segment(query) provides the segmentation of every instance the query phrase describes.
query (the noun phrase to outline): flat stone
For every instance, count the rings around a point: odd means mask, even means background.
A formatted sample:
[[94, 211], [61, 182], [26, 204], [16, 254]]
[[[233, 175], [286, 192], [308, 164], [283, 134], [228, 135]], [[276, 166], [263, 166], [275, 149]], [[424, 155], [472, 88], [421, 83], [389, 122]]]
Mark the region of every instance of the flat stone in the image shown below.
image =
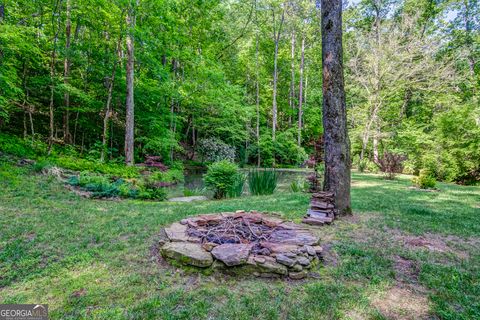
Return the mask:
[[316, 254], [317, 254], [315, 249], [311, 246], [306, 246], [306, 250], [308, 254], [312, 256], [316, 256]]
[[212, 242], [208, 242], [203, 244], [202, 243], [202, 248], [209, 252], [213, 250], [214, 247], [218, 246], [218, 244]]
[[173, 202], [186, 202], [201, 201], [208, 200], [208, 198], [204, 196], [190, 196], [186, 197], [176, 197], [168, 199], [168, 201]]
[[298, 245], [294, 244], [277, 243], [273, 242], [263, 241], [259, 243], [261, 246], [270, 250], [271, 252], [276, 253], [294, 252], [298, 249]]
[[294, 252], [287, 252], [283, 254], [289, 258], [292, 258], [293, 259], [297, 257], [297, 254]]
[[312, 247], [315, 251], [317, 256], [321, 256], [323, 252], [323, 248], [320, 246], [314, 246]]
[[307, 258], [303, 257], [299, 257], [297, 260], [298, 263], [303, 266], [308, 266], [310, 264], [310, 260]]
[[217, 259], [223, 262], [228, 266], [232, 266], [244, 264], [246, 263], [252, 246], [249, 244], [223, 244], [215, 247], [212, 251], [212, 255]]
[[308, 274], [309, 273], [305, 270], [301, 270], [303, 271], [295, 272], [289, 272], [289, 277], [292, 279], [297, 280], [305, 278]]
[[182, 242], [169, 242], [164, 245], [161, 249], [161, 255], [167, 258], [173, 259], [181, 263], [198, 267], [208, 267], [212, 265], [213, 261], [212, 255], [208, 252], [202, 249], [201, 245], [196, 243]]
[[270, 217], [266, 217], [262, 218], [263, 225], [264, 224], [272, 228], [274, 228], [278, 226], [284, 222], [284, 220], [278, 218]]
[[296, 264], [292, 267], [292, 270], [296, 271], [297, 272], [304, 270], [303, 269], [303, 267], [299, 264], [298, 263]]
[[258, 256], [254, 256], [253, 258], [255, 261], [256, 262], [260, 264], [261, 264], [265, 263], [266, 259], [264, 257]]
[[284, 265], [288, 267], [292, 267], [296, 262], [295, 260], [290, 258], [283, 254], [278, 254], [276, 257], [276, 261], [279, 263]]
[[266, 260], [264, 264], [260, 265], [262, 269], [266, 270], [265, 271], [274, 273], [282, 275], [287, 275], [288, 271], [286, 267], [286, 266], [283, 265], [276, 262], [274, 258], [270, 257], [265, 257]]
[[180, 223], [173, 223], [172, 225], [166, 228], [165, 227], [165, 232], [168, 238], [173, 242], [180, 242], [189, 241], [189, 237], [186, 232], [187, 228], [187, 225], [183, 225]]
[[299, 230], [276, 230], [271, 234], [270, 241], [275, 242], [290, 244], [303, 245], [314, 245], [319, 242], [319, 238], [307, 231]]

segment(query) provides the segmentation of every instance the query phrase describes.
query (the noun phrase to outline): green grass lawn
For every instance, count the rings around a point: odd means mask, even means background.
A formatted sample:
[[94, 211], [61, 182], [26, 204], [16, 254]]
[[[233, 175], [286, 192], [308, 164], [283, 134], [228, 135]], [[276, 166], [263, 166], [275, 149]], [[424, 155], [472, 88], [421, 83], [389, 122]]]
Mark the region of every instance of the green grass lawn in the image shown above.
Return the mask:
[[68, 191], [53, 178], [33, 174], [29, 168], [18, 168], [0, 164], [0, 303], [48, 303], [52, 319], [96, 318], [101, 319], [413, 319], [430, 318], [453, 319], [480, 319], [480, 188], [439, 184], [440, 192], [425, 192], [409, 189], [409, 177], [403, 176], [394, 181], [386, 181], [375, 175], [354, 174], [352, 195], [354, 216], [336, 221], [333, 226], [316, 229], [326, 250], [325, 263], [316, 270], [318, 277], [300, 281], [236, 278], [219, 275], [208, 276], [189, 270], [174, 268], [157, 258], [155, 244], [160, 227], [188, 216], [203, 213], [251, 209], [280, 212], [286, 218], [299, 220], [307, 209], [309, 198], [307, 194], [279, 193], [269, 196], [181, 204], [132, 201], [107, 201], [83, 199]]

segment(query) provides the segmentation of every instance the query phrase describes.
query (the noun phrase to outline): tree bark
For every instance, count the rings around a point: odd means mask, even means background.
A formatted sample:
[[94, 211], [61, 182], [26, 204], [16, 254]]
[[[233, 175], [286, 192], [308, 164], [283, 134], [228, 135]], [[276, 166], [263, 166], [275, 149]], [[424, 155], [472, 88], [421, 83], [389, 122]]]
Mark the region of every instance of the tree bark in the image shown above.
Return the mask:
[[[55, 128], [54, 119], [54, 98], [55, 80], [54, 78], [55, 74], [56, 52], [56, 47], [58, 39], [59, 27], [60, 22], [60, 18], [58, 18], [57, 24], [57, 29], [54, 34], [53, 41], [53, 46], [51, 54], [50, 69], [50, 91], [49, 114], [49, 128], [48, 151], [48, 155], [50, 155], [54, 139]], [[55, 16], [56, 12], [52, 12], [52, 27], [55, 28], [53, 17]], [[60, 8], [57, 9], [60, 11]]]
[[303, 111], [302, 107], [303, 99], [303, 83], [304, 61], [304, 54], [305, 40], [305, 36], [304, 34], [302, 38], [301, 53], [300, 73], [299, 94], [298, 116], [298, 144], [299, 148], [301, 146], [302, 138], [302, 123]]
[[134, 37], [133, 33], [135, 26], [135, 14], [133, 5], [130, 3], [126, 19], [127, 26], [128, 30], [126, 38], [127, 55], [126, 72], [126, 87], [127, 91], [126, 100], [126, 117], [125, 140], [125, 161], [127, 165], [133, 165], [134, 161]]
[[289, 128], [292, 124], [292, 117], [295, 107], [295, 72], [294, 67], [295, 69], [295, 60], [294, 62], [295, 54], [295, 31], [292, 32], [291, 47], [291, 76], [290, 89], [289, 102], [290, 108], [291, 113], [289, 113]]
[[[70, 50], [71, 28], [71, 5], [70, 0], [66, 0], [66, 18], [65, 35], [66, 39], [65, 46], [64, 72], [64, 83], [67, 87], [69, 82], [70, 68]], [[64, 103], [65, 107], [63, 119], [63, 139], [65, 143], [70, 143], [71, 141], [70, 126], [69, 128], [70, 96], [67, 88], [64, 94]]]
[[325, 169], [324, 190], [329, 191], [334, 193], [338, 214], [351, 214], [350, 193], [350, 145], [347, 133], [346, 109], [344, 85], [343, 66], [342, 29], [342, 0], [321, 0], [322, 26], [322, 51], [323, 73], [323, 118], [325, 149]]
[[105, 153], [107, 148], [108, 132], [109, 123], [112, 113], [111, 103], [113, 90], [115, 79], [115, 75], [118, 62], [121, 58], [120, 48], [121, 48], [120, 44], [121, 40], [121, 36], [120, 34], [117, 44], [116, 49], [116, 53], [117, 57], [116, 57], [112, 68], [112, 72], [111, 77], [109, 82], [107, 98], [105, 109], [105, 115], [103, 121], [102, 147], [101, 150], [100, 160], [102, 163], [105, 159]]
[[256, 79], [255, 83], [256, 87], [256, 131], [257, 153], [257, 165], [259, 168], [261, 163], [260, 148], [260, 110], [259, 106], [260, 102], [259, 89], [259, 65], [258, 61], [259, 51], [259, 43], [258, 34], [257, 32], [256, 39], [256, 48], [255, 59], [256, 75]]

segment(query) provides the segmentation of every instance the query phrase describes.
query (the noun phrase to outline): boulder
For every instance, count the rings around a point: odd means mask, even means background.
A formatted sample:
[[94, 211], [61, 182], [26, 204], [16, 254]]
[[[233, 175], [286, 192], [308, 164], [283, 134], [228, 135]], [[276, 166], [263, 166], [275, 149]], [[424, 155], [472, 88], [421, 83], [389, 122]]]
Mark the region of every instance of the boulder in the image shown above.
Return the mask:
[[212, 265], [213, 261], [212, 255], [208, 252], [203, 249], [200, 244], [195, 243], [183, 242], [169, 242], [164, 245], [161, 249], [161, 253], [163, 257], [172, 259], [177, 261], [183, 264], [190, 265], [198, 267], [208, 267]]
[[303, 257], [299, 257], [297, 260], [300, 265], [304, 266], [308, 266], [310, 264], [310, 260], [307, 258]]
[[289, 277], [292, 279], [297, 280], [305, 278], [308, 274], [309, 273], [305, 270], [301, 270], [303, 271], [295, 272], [289, 272]]
[[276, 257], [276, 261], [279, 263], [284, 265], [288, 267], [292, 267], [296, 262], [295, 260], [290, 258], [283, 254], [278, 254]]
[[167, 236], [172, 242], [177, 242], [188, 241], [189, 237], [186, 232], [188, 226], [180, 223], [173, 223], [172, 225], [164, 229]]
[[245, 264], [248, 258], [252, 246], [249, 244], [223, 244], [213, 248], [211, 252], [215, 258], [223, 262], [228, 266], [234, 266], [238, 265]]

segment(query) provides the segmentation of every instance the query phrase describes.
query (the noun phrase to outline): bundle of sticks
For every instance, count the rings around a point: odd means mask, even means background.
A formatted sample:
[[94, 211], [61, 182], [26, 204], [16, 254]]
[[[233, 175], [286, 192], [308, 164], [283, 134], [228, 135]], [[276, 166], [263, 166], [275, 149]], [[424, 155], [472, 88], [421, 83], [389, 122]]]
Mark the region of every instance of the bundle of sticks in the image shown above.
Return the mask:
[[336, 213], [335, 204], [334, 194], [331, 192], [319, 192], [312, 194], [310, 205], [306, 215], [302, 221], [304, 223], [312, 225], [318, 225], [329, 224], [333, 222]]
[[190, 225], [187, 231], [187, 235], [200, 238], [202, 243], [210, 242], [218, 244], [233, 243], [248, 243], [264, 241], [269, 241], [272, 234], [276, 228], [267, 226], [261, 222], [257, 223], [241, 217], [235, 217], [226, 217], [220, 221], [213, 222], [203, 225], [194, 227]]

